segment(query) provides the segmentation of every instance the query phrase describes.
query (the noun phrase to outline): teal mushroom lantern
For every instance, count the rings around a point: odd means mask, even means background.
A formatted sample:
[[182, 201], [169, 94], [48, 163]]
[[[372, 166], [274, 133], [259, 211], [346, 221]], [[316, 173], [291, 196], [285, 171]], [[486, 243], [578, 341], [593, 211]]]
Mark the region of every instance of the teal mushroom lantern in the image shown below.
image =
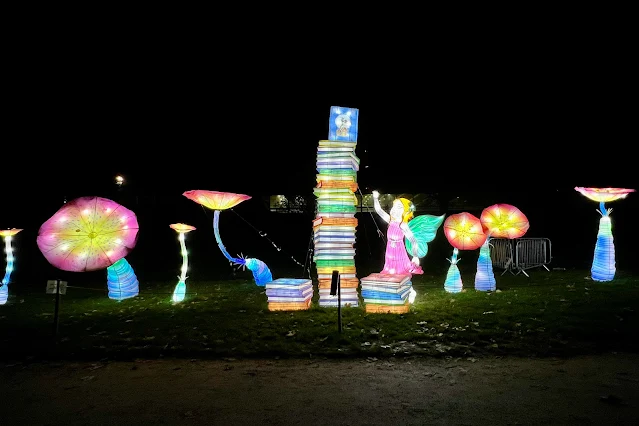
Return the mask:
[[575, 187], [575, 190], [590, 199], [599, 203], [599, 209], [598, 211], [601, 215], [591, 270], [591, 276], [594, 281], [603, 282], [613, 281], [616, 272], [614, 239], [613, 238], [610, 214], [612, 210], [605, 207], [605, 202], [610, 202], [624, 198], [630, 193], [635, 191], [634, 189], [616, 188], [597, 188]]

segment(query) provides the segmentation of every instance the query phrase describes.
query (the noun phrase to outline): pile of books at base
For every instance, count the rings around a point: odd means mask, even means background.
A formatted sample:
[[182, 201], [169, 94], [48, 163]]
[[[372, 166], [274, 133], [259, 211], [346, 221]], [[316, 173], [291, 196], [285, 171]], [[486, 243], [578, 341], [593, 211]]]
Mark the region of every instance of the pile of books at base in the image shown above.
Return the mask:
[[271, 311], [286, 310], [305, 310], [310, 308], [313, 295], [313, 287], [311, 279], [295, 278], [280, 278], [265, 284], [267, 299], [268, 297], [268, 308]]
[[[359, 296], [357, 290], [359, 282], [354, 273], [341, 274], [339, 285], [339, 294], [331, 295], [330, 293], [332, 281], [331, 274], [319, 274], [319, 304], [323, 307], [337, 307], [339, 302], [339, 306], [346, 306], [355, 307], [359, 306]], [[339, 270], [339, 266], [334, 269]], [[325, 275], [329, 275], [328, 279]]]
[[361, 290], [366, 313], [407, 313], [410, 309], [409, 296], [412, 289], [412, 274], [393, 274], [373, 273], [368, 276], [361, 279]]

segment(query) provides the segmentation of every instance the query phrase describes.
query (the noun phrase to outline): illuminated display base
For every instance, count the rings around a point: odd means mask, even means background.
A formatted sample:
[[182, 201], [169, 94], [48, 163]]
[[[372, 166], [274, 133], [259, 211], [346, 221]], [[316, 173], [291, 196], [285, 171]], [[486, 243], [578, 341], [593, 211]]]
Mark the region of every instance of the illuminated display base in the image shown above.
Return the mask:
[[268, 309], [272, 311], [299, 310], [304, 310], [310, 308], [313, 295], [313, 287], [312, 280], [308, 279], [290, 278], [281, 278], [265, 283], [265, 292], [268, 299]]
[[409, 311], [410, 307], [409, 296], [412, 289], [412, 274], [395, 274], [373, 273], [361, 279], [361, 291], [364, 302], [366, 312], [371, 313], [405, 313]]

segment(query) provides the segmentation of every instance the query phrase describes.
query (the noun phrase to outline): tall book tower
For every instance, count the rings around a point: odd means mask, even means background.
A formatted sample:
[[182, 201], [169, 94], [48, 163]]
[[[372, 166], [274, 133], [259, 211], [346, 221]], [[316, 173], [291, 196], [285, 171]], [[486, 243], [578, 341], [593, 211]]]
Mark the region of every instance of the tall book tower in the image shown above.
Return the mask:
[[316, 216], [313, 222], [314, 238], [314, 260], [317, 270], [319, 282], [319, 305], [323, 307], [338, 307], [338, 295], [331, 295], [330, 291], [333, 271], [338, 271], [340, 276], [340, 296], [341, 306], [351, 306], [355, 307], [359, 305], [358, 289], [359, 281], [356, 275], [354, 243], [357, 224], [355, 216], [357, 201], [355, 194], [360, 160], [355, 154], [358, 130], [358, 109], [332, 106], [330, 111], [328, 140], [319, 140], [316, 168], [317, 172], [314, 193], [317, 201]]

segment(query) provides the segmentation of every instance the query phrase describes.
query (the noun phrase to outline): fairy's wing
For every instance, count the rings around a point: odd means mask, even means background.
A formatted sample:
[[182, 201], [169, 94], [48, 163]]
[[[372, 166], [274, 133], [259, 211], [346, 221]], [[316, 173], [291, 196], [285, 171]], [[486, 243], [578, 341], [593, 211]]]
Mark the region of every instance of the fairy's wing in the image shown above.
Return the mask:
[[[430, 215], [420, 215], [410, 220], [407, 224], [414, 236], [418, 246], [418, 257], [422, 258], [428, 253], [428, 243], [432, 241], [435, 238], [438, 228], [442, 225], [445, 215], [438, 216]], [[412, 242], [406, 237], [405, 242], [406, 248], [409, 253], [412, 253]]]

